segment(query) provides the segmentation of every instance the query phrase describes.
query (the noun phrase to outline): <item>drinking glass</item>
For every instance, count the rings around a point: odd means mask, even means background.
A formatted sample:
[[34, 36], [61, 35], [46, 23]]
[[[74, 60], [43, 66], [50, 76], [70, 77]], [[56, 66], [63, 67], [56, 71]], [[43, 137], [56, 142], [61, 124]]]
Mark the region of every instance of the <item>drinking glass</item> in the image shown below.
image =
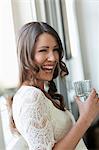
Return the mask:
[[82, 98], [84, 100], [88, 97], [92, 89], [91, 80], [83, 80], [81, 81], [77, 81], [73, 82], [75, 92], [76, 96], [78, 96]]

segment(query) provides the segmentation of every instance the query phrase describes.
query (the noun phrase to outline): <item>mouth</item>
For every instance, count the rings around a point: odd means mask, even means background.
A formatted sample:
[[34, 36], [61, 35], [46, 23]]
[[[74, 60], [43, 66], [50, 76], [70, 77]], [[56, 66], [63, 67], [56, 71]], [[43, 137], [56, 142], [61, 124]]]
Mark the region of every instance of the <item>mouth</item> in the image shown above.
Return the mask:
[[54, 70], [55, 69], [55, 65], [45, 65], [41, 67], [42, 69], [43, 70], [48, 73], [52, 73]]

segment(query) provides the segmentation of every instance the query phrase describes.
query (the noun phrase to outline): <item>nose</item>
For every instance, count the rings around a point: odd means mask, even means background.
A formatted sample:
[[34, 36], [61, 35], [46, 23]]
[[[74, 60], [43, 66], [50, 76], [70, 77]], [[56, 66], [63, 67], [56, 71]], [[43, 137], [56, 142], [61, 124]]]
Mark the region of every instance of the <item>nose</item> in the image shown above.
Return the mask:
[[56, 58], [54, 52], [50, 52], [49, 54], [48, 52], [48, 58], [47, 56], [48, 61], [54, 61], [52, 62], [56, 61]]

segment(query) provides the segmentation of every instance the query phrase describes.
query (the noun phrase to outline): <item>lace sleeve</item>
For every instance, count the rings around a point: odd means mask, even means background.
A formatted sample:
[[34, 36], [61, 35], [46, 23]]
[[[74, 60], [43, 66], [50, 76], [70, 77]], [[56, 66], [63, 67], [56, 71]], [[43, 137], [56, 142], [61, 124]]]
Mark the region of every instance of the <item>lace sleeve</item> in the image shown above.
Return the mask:
[[22, 100], [21, 106], [17, 113], [18, 115], [16, 123], [16, 125], [19, 131], [23, 137], [24, 137], [28, 144], [31, 150], [52, 150], [52, 146], [53, 147], [55, 142], [53, 133], [53, 129], [51, 124], [49, 111], [48, 110], [48, 106], [46, 104], [46, 99], [45, 95], [39, 90], [39, 92], [37, 88], [36, 90], [31, 89], [28, 91], [24, 93], [26, 94], [20, 96]]

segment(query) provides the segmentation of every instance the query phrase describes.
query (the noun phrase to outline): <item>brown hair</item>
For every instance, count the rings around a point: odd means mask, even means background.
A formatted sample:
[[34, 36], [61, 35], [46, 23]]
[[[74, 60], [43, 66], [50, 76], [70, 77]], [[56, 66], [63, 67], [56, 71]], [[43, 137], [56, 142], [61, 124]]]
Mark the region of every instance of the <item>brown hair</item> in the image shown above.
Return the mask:
[[[17, 47], [18, 60], [19, 66], [19, 88], [26, 80], [28, 85], [35, 86], [37, 87], [36, 82], [35, 84], [36, 75], [39, 71], [39, 67], [34, 62], [34, 47], [38, 37], [43, 33], [45, 33], [45, 32], [52, 35], [56, 40], [58, 44], [59, 48], [58, 52], [59, 54], [59, 63], [56, 67], [53, 75], [53, 79], [50, 81], [49, 82], [49, 87], [48, 94], [44, 91], [43, 91], [47, 97], [51, 98], [50, 99], [56, 107], [64, 111], [64, 103], [63, 96], [55, 92], [57, 92], [56, 84], [55, 86], [54, 80], [59, 74], [59, 72], [61, 77], [67, 75], [68, 75], [68, 70], [65, 64], [62, 60], [64, 53], [62, 43], [60, 38], [58, 34], [51, 26], [46, 23], [42, 22], [31, 22], [26, 24], [20, 29]], [[58, 105], [55, 101], [56, 99], [60, 101], [60, 105]]]

